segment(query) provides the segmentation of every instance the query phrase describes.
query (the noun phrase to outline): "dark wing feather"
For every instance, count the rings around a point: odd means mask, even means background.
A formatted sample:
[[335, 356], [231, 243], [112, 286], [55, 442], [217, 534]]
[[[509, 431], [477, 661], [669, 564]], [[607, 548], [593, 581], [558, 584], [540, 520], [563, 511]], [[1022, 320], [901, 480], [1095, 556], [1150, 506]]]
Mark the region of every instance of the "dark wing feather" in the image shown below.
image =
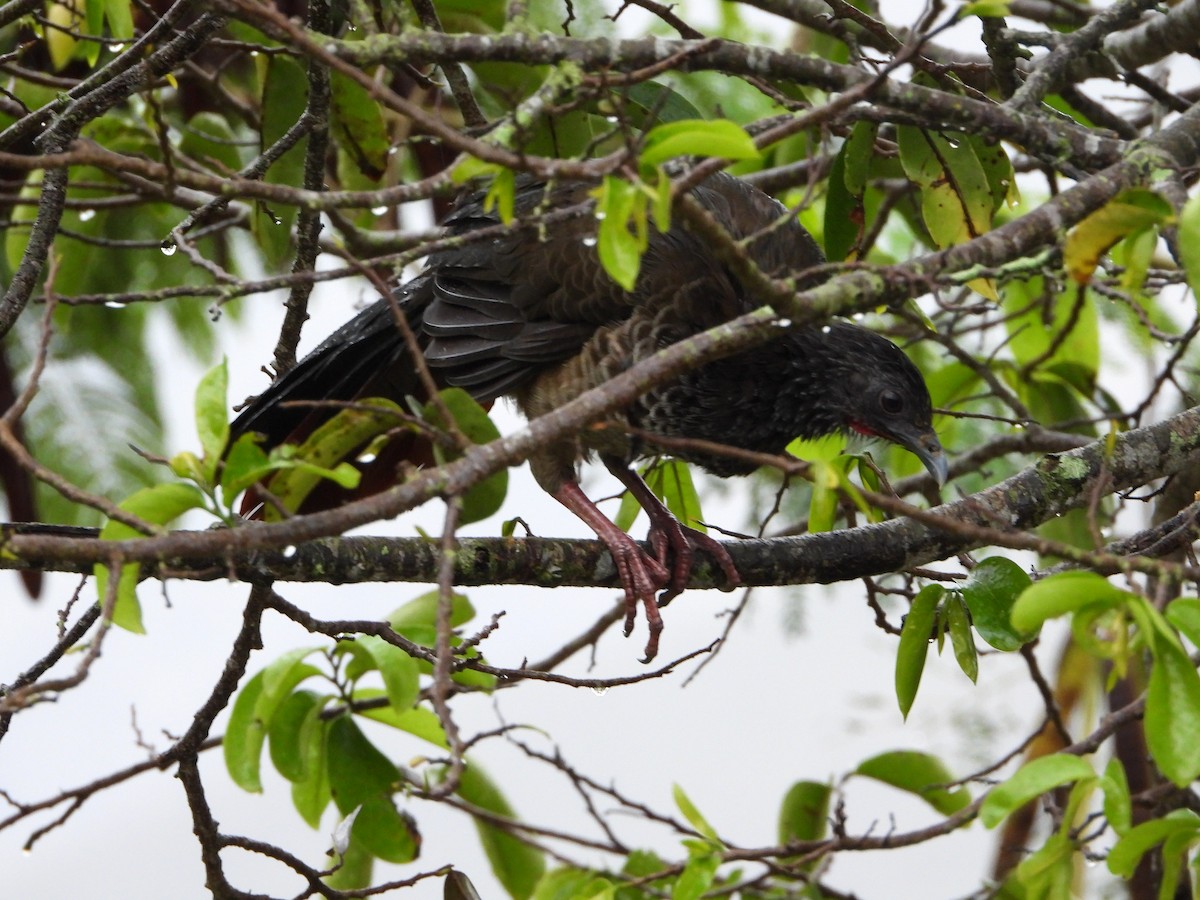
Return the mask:
[[[265, 435], [267, 447], [302, 437], [329, 414], [325, 411], [305, 409], [299, 401], [349, 401], [360, 397], [385, 396], [401, 402], [409, 394], [421, 396], [420, 384], [402, 335], [396, 324], [391, 304], [381, 300], [365, 309], [336, 331], [251, 402], [231, 426], [232, 441], [244, 433], [255, 432]], [[418, 328], [422, 312], [429, 299], [429, 276], [423, 275], [405, 285], [397, 294], [397, 299], [412, 328]], [[282, 404], [297, 402], [294, 407]]]

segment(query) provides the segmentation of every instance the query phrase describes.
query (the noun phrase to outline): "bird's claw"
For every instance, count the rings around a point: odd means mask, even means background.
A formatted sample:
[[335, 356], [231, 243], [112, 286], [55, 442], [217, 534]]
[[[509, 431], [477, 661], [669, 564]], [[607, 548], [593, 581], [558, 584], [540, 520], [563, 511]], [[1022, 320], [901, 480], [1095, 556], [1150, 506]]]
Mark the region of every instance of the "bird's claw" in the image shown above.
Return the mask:
[[649, 631], [649, 635], [642, 663], [648, 663], [657, 655], [659, 636], [664, 629], [656, 594], [670, 582], [672, 574], [658, 559], [645, 553], [632, 539], [616, 547], [610, 547], [621, 583], [624, 587], [625, 615], [623, 633], [627, 638], [631, 635], [635, 624], [639, 601], [644, 608]]
[[690, 578], [696, 549], [703, 550], [715, 561], [725, 578], [724, 590], [731, 590], [741, 585], [742, 581], [734, 563], [724, 544], [695, 529], [683, 525], [672, 517], [653, 523], [649, 537], [657, 561], [664, 567], [671, 565], [671, 578], [658, 600], [658, 607], [665, 606], [686, 588]]

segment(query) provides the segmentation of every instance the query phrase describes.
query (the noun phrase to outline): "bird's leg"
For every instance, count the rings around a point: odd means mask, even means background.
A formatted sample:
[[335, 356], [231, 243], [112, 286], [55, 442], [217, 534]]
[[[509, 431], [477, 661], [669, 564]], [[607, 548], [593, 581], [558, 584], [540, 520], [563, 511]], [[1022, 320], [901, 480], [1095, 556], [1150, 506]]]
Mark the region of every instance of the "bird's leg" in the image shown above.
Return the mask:
[[659, 636], [663, 627], [656, 600], [657, 591], [671, 582], [671, 573], [655, 558], [645, 553], [639, 544], [610, 521], [584, 493], [576, 481], [568, 479], [552, 495], [589, 526], [607, 547], [615, 563], [624, 591], [626, 610], [624, 633], [627, 637], [632, 632], [639, 600], [645, 607], [649, 633], [643, 661], [648, 663], [657, 653]]
[[670, 566], [671, 574], [667, 587], [659, 599], [658, 606], [664, 606], [685, 589], [690, 577], [695, 548], [703, 549], [714, 559], [723, 572], [730, 589], [740, 586], [741, 578], [727, 550], [722, 543], [697, 530], [683, 525], [660, 500], [637, 473], [613, 457], [604, 457], [603, 461], [613, 475], [618, 478], [640, 504], [650, 520], [649, 539], [660, 564]]

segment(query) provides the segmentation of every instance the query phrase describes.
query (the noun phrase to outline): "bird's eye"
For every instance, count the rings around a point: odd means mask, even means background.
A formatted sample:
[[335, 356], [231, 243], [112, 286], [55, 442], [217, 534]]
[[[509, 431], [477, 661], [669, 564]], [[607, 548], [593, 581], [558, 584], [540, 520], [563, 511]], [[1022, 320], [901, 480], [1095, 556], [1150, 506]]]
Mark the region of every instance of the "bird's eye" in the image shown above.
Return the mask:
[[898, 392], [889, 389], [884, 391], [880, 395], [880, 405], [883, 411], [890, 415], [895, 415], [900, 413], [904, 408], [904, 401], [902, 397]]

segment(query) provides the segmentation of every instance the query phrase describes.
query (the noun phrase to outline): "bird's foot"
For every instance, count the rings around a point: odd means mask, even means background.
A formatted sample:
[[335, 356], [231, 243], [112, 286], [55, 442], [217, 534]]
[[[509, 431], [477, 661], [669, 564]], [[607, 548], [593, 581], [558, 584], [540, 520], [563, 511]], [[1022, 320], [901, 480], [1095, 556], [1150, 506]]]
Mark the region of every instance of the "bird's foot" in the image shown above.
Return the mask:
[[599, 535], [607, 545], [616, 565], [619, 577], [624, 589], [625, 613], [623, 635], [628, 638], [634, 629], [639, 603], [644, 608], [648, 631], [648, 637], [642, 662], [649, 663], [657, 654], [659, 640], [663, 627], [657, 596], [658, 591], [669, 586], [672, 574], [660, 561], [649, 555], [634, 540], [614, 527], [614, 534]]
[[624, 633], [627, 638], [632, 633], [639, 604], [644, 608], [649, 632], [643, 663], [648, 663], [657, 655], [659, 639], [663, 626], [657, 595], [660, 590], [667, 589], [677, 577], [662, 561], [647, 552], [627, 534], [615, 526], [586, 496], [576, 482], [566, 482], [552, 496], [586, 522], [606, 546], [613, 560], [624, 591], [625, 610]]
[[740, 586], [742, 581], [734, 563], [724, 544], [695, 529], [683, 525], [664, 507], [659, 515], [651, 514], [651, 527], [648, 536], [658, 562], [665, 567], [669, 566], [671, 574], [665, 590], [658, 599], [658, 607], [665, 606], [686, 588], [689, 580], [696, 550], [702, 550], [711, 556], [723, 573], [726, 583], [723, 589], [731, 590]]

